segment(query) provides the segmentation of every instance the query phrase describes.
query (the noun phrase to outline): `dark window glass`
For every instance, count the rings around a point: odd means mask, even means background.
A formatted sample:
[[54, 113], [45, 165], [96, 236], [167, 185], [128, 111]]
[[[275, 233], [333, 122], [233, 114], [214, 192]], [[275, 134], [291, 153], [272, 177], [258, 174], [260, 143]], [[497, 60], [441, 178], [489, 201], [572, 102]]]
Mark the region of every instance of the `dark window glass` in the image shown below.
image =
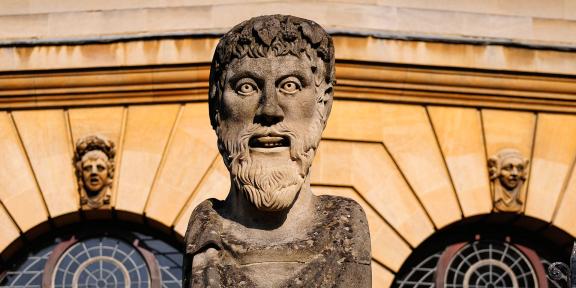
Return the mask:
[[[51, 281], [55, 288], [66, 288], [76, 286], [80, 288], [87, 287], [112, 287], [147, 288], [151, 285], [150, 262], [159, 270], [162, 287], [181, 287], [183, 255], [176, 248], [162, 240], [140, 233], [130, 233], [131, 237], [135, 239], [133, 243], [127, 242], [122, 238], [111, 236], [93, 236], [75, 242], [62, 252], [52, 270]], [[0, 282], [0, 287], [26, 287], [30, 288], [41, 287], [47, 262], [53, 251], [61, 244], [56, 241], [41, 250], [30, 254], [18, 265], [14, 265]], [[145, 253], [152, 256], [147, 258], [141, 253]]]

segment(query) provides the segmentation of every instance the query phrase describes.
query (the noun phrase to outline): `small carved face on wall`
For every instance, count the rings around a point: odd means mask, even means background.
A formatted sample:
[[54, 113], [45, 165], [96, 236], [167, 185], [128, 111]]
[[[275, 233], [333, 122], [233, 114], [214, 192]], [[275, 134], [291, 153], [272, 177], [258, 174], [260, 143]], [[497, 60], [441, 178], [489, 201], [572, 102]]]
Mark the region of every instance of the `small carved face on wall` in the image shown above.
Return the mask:
[[488, 166], [494, 194], [494, 207], [496, 211], [503, 212], [518, 212], [522, 211], [523, 203], [522, 186], [526, 179], [527, 175], [527, 168], [529, 164], [529, 160], [523, 157], [521, 153], [517, 150], [508, 148], [500, 151], [488, 160]]
[[76, 168], [76, 173], [80, 195], [80, 201], [83, 208], [99, 208], [106, 204], [109, 204], [110, 194], [110, 188], [113, 182], [114, 170], [114, 160], [115, 152], [113, 142], [98, 136], [88, 136], [78, 140], [76, 144], [76, 151], [74, 159]]
[[501, 184], [508, 189], [514, 189], [519, 185], [520, 181], [524, 181], [526, 177], [526, 160], [522, 158], [515, 155], [511, 155], [505, 158], [501, 162], [500, 176], [499, 179]]
[[491, 179], [498, 179], [503, 188], [507, 190], [512, 190], [516, 188], [526, 180], [527, 172], [527, 167], [529, 163], [529, 160], [523, 157], [521, 153], [517, 150], [508, 148], [500, 151], [494, 156], [489, 159], [488, 162], [489, 170]]
[[98, 150], [87, 152], [82, 159], [82, 180], [84, 184], [84, 188], [89, 195], [93, 196], [100, 192], [105, 186], [109, 184], [108, 165], [108, 157], [103, 152]]

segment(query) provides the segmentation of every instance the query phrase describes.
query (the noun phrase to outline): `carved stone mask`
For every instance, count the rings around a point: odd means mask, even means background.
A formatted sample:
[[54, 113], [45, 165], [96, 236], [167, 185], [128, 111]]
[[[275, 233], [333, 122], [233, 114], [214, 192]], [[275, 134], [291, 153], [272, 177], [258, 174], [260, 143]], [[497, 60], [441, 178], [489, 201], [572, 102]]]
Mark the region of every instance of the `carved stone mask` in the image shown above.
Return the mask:
[[78, 140], [76, 144], [76, 149], [74, 159], [80, 197], [80, 201], [84, 208], [98, 208], [105, 204], [109, 204], [111, 186], [113, 182], [114, 172], [114, 160], [115, 152], [114, 143], [102, 137], [91, 135]]
[[488, 160], [490, 175], [490, 179], [498, 179], [503, 188], [507, 190], [512, 190], [516, 188], [526, 180], [527, 172], [527, 168], [529, 160], [525, 159], [520, 152], [514, 149], [503, 149], [496, 155]]
[[82, 180], [86, 191], [89, 196], [93, 196], [99, 193], [104, 187], [108, 185], [109, 179], [108, 170], [108, 157], [101, 151], [97, 150], [93, 150], [85, 154], [82, 159]]
[[519, 183], [525, 179], [525, 160], [521, 158], [517, 157], [509, 157], [502, 160], [502, 164], [500, 172], [500, 176], [499, 179], [502, 185], [508, 189], [513, 189], [517, 187]]
[[[211, 72], [210, 103], [212, 122], [218, 137], [219, 149], [230, 172], [236, 189], [242, 192], [257, 209], [267, 211], [281, 211], [291, 206], [306, 178], [328, 116], [332, 101], [333, 72], [313, 47], [322, 47], [321, 42], [329, 37], [322, 29], [322, 36], [306, 30], [319, 25], [306, 20], [289, 16], [276, 15], [263, 21], [254, 18], [236, 27], [223, 38], [217, 49]], [[227, 63], [217, 63], [229, 49], [236, 51], [248, 51], [235, 58], [228, 55]], [[317, 36], [315, 44], [309, 41], [304, 30]], [[333, 56], [327, 63], [333, 63]]]

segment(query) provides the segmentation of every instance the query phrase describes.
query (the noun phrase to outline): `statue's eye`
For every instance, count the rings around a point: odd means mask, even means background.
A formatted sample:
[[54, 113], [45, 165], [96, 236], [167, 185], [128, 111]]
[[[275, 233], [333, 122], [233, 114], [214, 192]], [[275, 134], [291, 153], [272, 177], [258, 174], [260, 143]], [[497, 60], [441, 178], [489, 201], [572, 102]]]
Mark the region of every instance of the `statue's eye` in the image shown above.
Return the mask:
[[301, 87], [300, 81], [296, 78], [294, 77], [290, 77], [280, 83], [280, 91], [284, 93], [291, 94], [293, 94], [299, 91], [300, 91]]
[[101, 165], [98, 165], [97, 168], [99, 172], [101, 172], [105, 170], [105, 167]]
[[255, 84], [248, 82], [241, 82], [237, 84], [236, 88], [236, 92], [241, 95], [247, 96], [252, 94], [256, 92], [257, 90], [257, 88]]

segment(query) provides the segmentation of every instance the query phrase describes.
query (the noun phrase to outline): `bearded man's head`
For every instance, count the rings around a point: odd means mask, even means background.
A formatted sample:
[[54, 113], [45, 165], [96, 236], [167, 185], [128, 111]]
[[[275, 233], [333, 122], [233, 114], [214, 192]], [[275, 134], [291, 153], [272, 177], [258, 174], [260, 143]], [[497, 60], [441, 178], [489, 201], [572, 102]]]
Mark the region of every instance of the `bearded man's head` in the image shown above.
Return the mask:
[[334, 50], [331, 38], [319, 25], [309, 20], [283, 15], [255, 17], [236, 26], [223, 36], [216, 49], [212, 63], [210, 74], [209, 106], [211, 123], [218, 137], [218, 146], [236, 187], [256, 208], [266, 211], [278, 211], [288, 209], [296, 198], [306, 178], [332, 106], [334, 78]]

